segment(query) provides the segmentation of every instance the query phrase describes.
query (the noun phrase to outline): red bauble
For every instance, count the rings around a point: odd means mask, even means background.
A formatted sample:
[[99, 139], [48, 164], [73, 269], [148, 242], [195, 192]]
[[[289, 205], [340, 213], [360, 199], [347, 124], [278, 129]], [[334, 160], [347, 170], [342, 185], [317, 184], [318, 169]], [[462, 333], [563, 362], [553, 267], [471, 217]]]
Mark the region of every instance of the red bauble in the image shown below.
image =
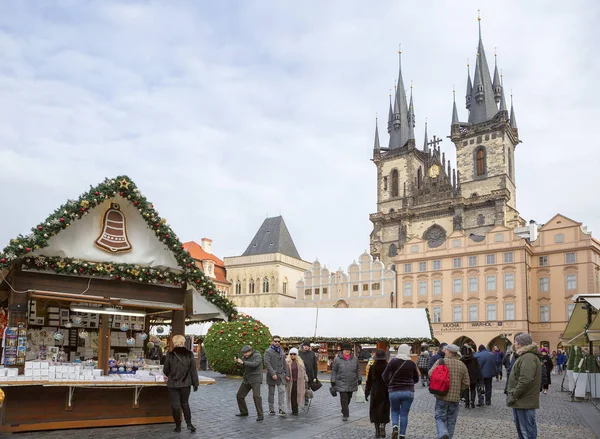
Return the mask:
[[60, 222], [64, 222], [65, 220], [62, 216], [60, 219]]
[[82, 272], [85, 270], [82, 268], [80, 268], [79, 271]]
[[38, 226], [38, 230], [41, 230], [39, 231], [43, 230], [43, 226], [39, 225], [41, 226]]
[[243, 335], [247, 335], [247, 333], [245, 332], [243, 332]]
[[223, 332], [224, 334], [224, 330], [220, 330], [221, 335]]
[[51, 268], [54, 269], [55, 267], [54, 263], [53, 265], [52, 263]]
[[116, 280], [119, 280], [120, 278], [119, 274], [118, 276], [117, 274], [115, 277]]
[[212, 297], [213, 293], [211, 290], [209, 293]]
[[30, 252], [32, 250], [28, 247], [24, 250], [26, 250], [26, 252]]
[[5, 258], [1, 258], [3, 259], [0, 259], [0, 263], [4, 263], [2, 264], [6, 263], [6, 259]]
[[243, 324], [244, 325], [246, 325], [248, 323], [244, 321]]
[[100, 194], [98, 193], [100, 192], [96, 191], [93, 193], [97, 196]]
[[187, 266], [189, 269], [191, 266], [191, 264], [188, 263]]
[[86, 209], [83, 207], [81, 209], [82, 212], [85, 212]]
[[162, 280], [159, 282], [162, 284], [164, 284], [164, 281]]
[[165, 234], [165, 238], [169, 238], [169, 234]]
[[123, 197], [124, 196], [124, 192], [120, 192], [119, 195]]
[[253, 328], [255, 332], [256, 331], [259, 329], [256, 327]]

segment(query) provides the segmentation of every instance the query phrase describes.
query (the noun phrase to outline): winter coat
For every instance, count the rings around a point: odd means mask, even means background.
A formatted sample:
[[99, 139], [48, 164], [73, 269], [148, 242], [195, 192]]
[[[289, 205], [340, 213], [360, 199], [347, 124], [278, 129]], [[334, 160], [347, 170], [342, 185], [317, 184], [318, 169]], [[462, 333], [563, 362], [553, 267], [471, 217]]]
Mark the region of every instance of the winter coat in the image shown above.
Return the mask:
[[298, 355], [302, 360], [306, 369], [306, 372], [309, 382], [313, 380], [317, 377], [318, 369], [317, 359], [316, 355], [313, 351], [309, 350], [310, 351], [304, 351], [304, 349], [301, 349]]
[[416, 364], [411, 360], [405, 360], [398, 358], [393, 358], [388, 364], [383, 374], [383, 378], [387, 385], [389, 392], [400, 391], [409, 391], [414, 392], [414, 384], [419, 382], [419, 373]]
[[495, 356], [491, 351], [485, 350], [475, 354], [474, 356], [478, 361], [480, 365], [482, 377], [483, 379], [488, 378], [495, 377], [497, 374], [496, 361]]
[[244, 369], [243, 382], [247, 384], [262, 384], [263, 360], [261, 354], [257, 351], [253, 351], [252, 355], [247, 359], [242, 355], [241, 359], [244, 363]]
[[172, 352], [167, 353], [163, 370], [164, 375], [168, 378], [167, 383], [167, 387], [172, 388], [182, 388], [191, 386], [198, 387], [199, 383], [198, 375], [196, 369], [196, 364], [194, 354], [184, 347], [175, 347]]
[[467, 368], [469, 376], [470, 384], [473, 385], [480, 383], [482, 379], [481, 369], [478, 360], [473, 357], [473, 355], [463, 355], [461, 360]]
[[557, 364], [561, 365], [565, 364], [565, 355], [561, 353], [557, 355]]
[[551, 372], [553, 369], [553, 364], [552, 359], [549, 355], [545, 355], [545, 357], [542, 353], [542, 362], [545, 367], [544, 369], [545, 375], [542, 385], [547, 387], [547, 386], [551, 384]]
[[375, 360], [369, 370], [367, 377], [365, 391], [365, 395], [370, 399], [369, 414], [371, 422], [377, 424], [386, 424], [390, 422], [390, 405], [387, 385], [384, 381], [382, 375], [386, 368], [387, 364], [387, 360]]
[[362, 381], [360, 373], [359, 363], [357, 358], [353, 353], [347, 361], [340, 352], [335, 358], [333, 363], [330, 381], [338, 392], [355, 392]]
[[436, 362], [442, 358], [444, 358], [444, 352], [443, 354], [442, 350], [438, 350], [438, 351], [436, 354], [429, 357], [428, 368], [430, 370]]
[[[305, 401], [305, 393], [308, 381], [308, 378], [305, 365], [302, 359], [298, 355], [296, 361], [298, 366], [297, 387], [297, 401], [298, 407], [304, 407]], [[289, 355], [286, 359], [287, 366], [288, 372], [289, 370], [290, 381], [286, 382], [286, 390], [288, 405], [288, 407], [291, 411], [291, 398], [293, 382], [292, 379], [292, 361]]]
[[[266, 375], [266, 381], [268, 385], [278, 385], [285, 382], [286, 370], [285, 354], [282, 348], [279, 353], [270, 346], [265, 352], [264, 357], [264, 363], [267, 370]], [[277, 374], [277, 378], [275, 381], [272, 377]]]
[[428, 351], [424, 351], [424, 352], [420, 354], [417, 361], [417, 365], [419, 369], [428, 369], [429, 363], [430, 355]]
[[518, 356], [512, 367], [508, 380], [507, 389], [507, 405], [512, 408], [525, 409], [539, 409], [539, 398], [542, 376], [542, 356], [538, 349], [538, 347], [535, 343], [521, 348], [517, 352]]
[[499, 350], [500, 351], [494, 351], [493, 353], [495, 357], [495, 361], [497, 365], [499, 365], [503, 363], [504, 357], [505, 355], [503, 351]]

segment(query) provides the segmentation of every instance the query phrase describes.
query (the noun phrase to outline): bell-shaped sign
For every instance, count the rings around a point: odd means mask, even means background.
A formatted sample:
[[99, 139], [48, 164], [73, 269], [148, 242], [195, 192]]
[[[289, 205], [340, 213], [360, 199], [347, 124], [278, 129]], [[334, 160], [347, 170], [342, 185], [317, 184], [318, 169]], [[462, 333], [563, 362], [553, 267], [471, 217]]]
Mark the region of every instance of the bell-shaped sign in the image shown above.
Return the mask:
[[128, 240], [125, 215], [120, 210], [120, 206], [116, 203], [112, 203], [110, 208], [106, 212], [104, 216], [103, 227], [102, 232], [95, 242], [96, 246], [105, 251], [113, 253], [130, 251], [132, 247]]

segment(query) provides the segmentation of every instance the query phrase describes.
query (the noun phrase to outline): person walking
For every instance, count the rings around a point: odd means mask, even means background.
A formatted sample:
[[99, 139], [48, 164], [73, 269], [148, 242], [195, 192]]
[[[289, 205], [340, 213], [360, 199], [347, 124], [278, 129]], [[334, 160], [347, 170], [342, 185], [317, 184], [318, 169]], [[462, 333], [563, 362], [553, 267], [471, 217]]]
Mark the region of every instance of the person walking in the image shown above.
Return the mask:
[[492, 379], [496, 376], [497, 372], [495, 357], [493, 353], [486, 349], [484, 345], [479, 345], [479, 352], [474, 355], [474, 356], [478, 361], [480, 365], [483, 385], [484, 385], [484, 395], [481, 394], [479, 396], [478, 406], [484, 406], [484, 396], [485, 394], [485, 405], [491, 405], [492, 389]]
[[308, 385], [317, 379], [318, 369], [317, 357], [315, 353], [311, 350], [310, 341], [306, 339], [302, 344], [299, 351], [298, 355], [302, 360], [306, 369], [306, 373], [308, 378]]
[[417, 366], [419, 370], [422, 384], [422, 386], [426, 386], [428, 381], [428, 370], [430, 354], [427, 347], [422, 347], [422, 351], [417, 360]]
[[266, 379], [269, 391], [268, 395], [269, 415], [275, 415], [275, 391], [277, 388], [278, 398], [279, 416], [285, 416], [286, 395], [285, 384], [290, 379], [286, 370], [286, 362], [284, 350], [280, 348], [281, 339], [278, 335], [272, 336], [272, 342], [271, 347], [267, 348], [264, 354], [264, 363], [267, 370], [266, 375]]
[[185, 337], [182, 335], [174, 335], [172, 341], [174, 349], [166, 355], [163, 372], [167, 379], [167, 386], [170, 397], [172, 410], [172, 415], [176, 426], [174, 432], [181, 432], [181, 413], [183, 410], [183, 415], [187, 425], [188, 430], [195, 433], [196, 429], [191, 420], [191, 410], [189, 404], [189, 398], [192, 386], [194, 391], [198, 390], [199, 382], [194, 354], [185, 347]]
[[515, 337], [514, 349], [518, 356], [513, 365], [508, 379], [507, 394], [507, 406], [512, 408], [514, 421], [519, 439], [537, 439], [536, 411], [539, 407], [539, 396], [542, 377], [542, 356], [532, 338], [530, 334], [524, 333]]
[[436, 399], [435, 410], [435, 416], [438, 439], [452, 439], [459, 412], [459, 405], [461, 393], [470, 388], [469, 374], [465, 364], [458, 359], [459, 354], [460, 355], [458, 346], [451, 344], [444, 347], [444, 358], [436, 361], [428, 373], [430, 378], [437, 367], [443, 362], [448, 369], [450, 377], [450, 383], [448, 392], [444, 395], [435, 394]]
[[566, 358], [564, 353], [560, 350], [558, 350], [557, 359], [557, 364], [558, 374], [561, 375], [563, 370], [564, 370], [564, 366], [566, 362], [565, 359]]
[[552, 374], [557, 374], [558, 372], [558, 366], [557, 351], [553, 351], [551, 355], [552, 364], [553, 364]]
[[378, 349], [372, 359], [372, 363], [367, 374], [365, 393], [366, 400], [370, 399], [369, 412], [370, 422], [375, 425], [375, 438], [386, 438], [385, 425], [390, 422], [390, 402], [388, 392], [388, 387], [383, 378], [383, 375], [387, 365], [387, 355], [384, 350]]
[[332, 367], [330, 382], [332, 387], [339, 393], [342, 412], [343, 417], [343, 421], [347, 421], [349, 417], [349, 403], [352, 397], [353, 392], [357, 391], [362, 382], [358, 360], [352, 352], [352, 345], [345, 343], [341, 347], [341, 352], [335, 358]]
[[505, 354], [502, 350], [500, 350], [498, 346], [494, 346], [494, 351], [493, 353], [495, 358], [496, 370], [496, 381], [502, 380], [503, 370], [503, 362]]
[[477, 387], [481, 382], [482, 377], [481, 374], [481, 369], [478, 360], [473, 357], [474, 353], [472, 348], [468, 345], [464, 345], [461, 349], [461, 360], [467, 368], [470, 382], [469, 389], [463, 392], [463, 397], [465, 401], [465, 408], [475, 408], [475, 400]]
[[249, 392], [252, 391], [255, 406], [257, 414], [257, 421], [262, 421], [264, 418], [261, 394], [260, 390], [263, 379], [262, 380], [263, 363], [261, 354], [253, 349], [251, 346], [244, 346], [241, 351], [242, 353], [242, 358], [236, 357], [235, 361], [244, 367], [244, 372], [242, 380], [236, 396], [239, 410], [239, 413], [235, 416], [244, 417], [249, 416], [248, 408], [245, 399]]
[[392, 438], [396, 439], [400, 438], [404, 439], [408, 424], [408, 417], [411, 405], [414, 399], [414, 386], [419, 380], [419, 372], [417, 366], [412, 360], [410, 356], [410, 346], [403, 344], [398, 347], [398, 353], [395, 358], [389, 362], [383, 373], [383, 380], [387, 383], [392, 417]]
[[432, 370], [431, 369], [436, 362], [437, 361], [442, 358], [444, 358], [444, 349], [447, 344], [448, 343], [441, 343], [436, 353], [429, 358], [428, 370]]
[[548, 388], [551, 383], [551, 373], [553, 369], [553, 363], [552, 359], [548, 354], [548, 349], [542, 347], [541, 351], [542, 357], [543, 373], [546, 375], [542, 377], [542, 389], [544, 394], [548, 394]]
[[309, 379], [307, 375], [305, 364], [298, 354], [298, 348], [291, 348], [286, 359], [287, 367], [290, 374], [290, 379], [286, 384], [286, 389], [288, 404], [288, 406], [291, 410], [293, 415], [298, 415], [299, 407], [304, 407], [305, 403], [305, 394]]

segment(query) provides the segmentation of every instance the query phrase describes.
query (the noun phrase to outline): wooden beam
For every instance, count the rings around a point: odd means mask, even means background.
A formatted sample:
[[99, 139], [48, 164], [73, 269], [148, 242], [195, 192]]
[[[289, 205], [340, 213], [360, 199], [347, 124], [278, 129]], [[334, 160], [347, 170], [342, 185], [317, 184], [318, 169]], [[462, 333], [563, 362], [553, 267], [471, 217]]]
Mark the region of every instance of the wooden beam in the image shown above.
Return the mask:
[[110, 316], [101, 314], [100, 317], [100, 327], [98, 343], [98, 367], [102, 369], [107, 376], [109, 370], [108, 365], [108, 361], [110, 353]]
[[123, 426], [132, 425], [139, 425], [165, 423], [173, 423], [173, 416], [155, 416], [153, 417], [140, 417], [130, 418], [108, 419], [96, 419], [72, 421], [47, 422], [27, 424], [20, 424], [12, 425], [8, 424], [0, 426], [0, 431], [5, 432], [14, 432], [41, 431], [48, 430], [71, 429], [98, 427]]

